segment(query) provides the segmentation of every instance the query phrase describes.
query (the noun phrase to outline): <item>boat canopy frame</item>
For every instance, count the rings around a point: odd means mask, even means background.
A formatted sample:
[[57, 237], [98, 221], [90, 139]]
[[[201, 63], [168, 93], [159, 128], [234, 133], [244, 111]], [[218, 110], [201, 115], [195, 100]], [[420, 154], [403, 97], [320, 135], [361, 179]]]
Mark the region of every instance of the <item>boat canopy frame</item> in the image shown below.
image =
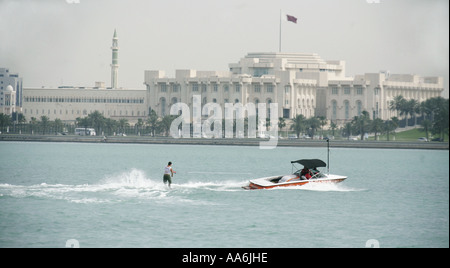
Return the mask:
[[[324, 176], [322, 172], [317, 169], [321, 167], [326, 167], [327, 165], [325, 162], [319, 159], [301, 159], [303, 160], [291, 161], [292, 167], [292, 173], [295, 174], [300, 173], [302, 169], [298, 169], [295, 165], [295, 164], [299, 164], [310, 170], [314, 170], [318, 173], [316, 173], [310, 178], [312, 179], [316, 179], [321, 178]], [[294, 173], [294, 169], [296, 170]]]
[[300, 164], [306, 168], [311, 169], [315, 169], [321, 167], [326, 167], [327, 165], [325, 162], [319, 159], [300, 159], [302, 160], [292, 161], [291, 160], [291, 164]]

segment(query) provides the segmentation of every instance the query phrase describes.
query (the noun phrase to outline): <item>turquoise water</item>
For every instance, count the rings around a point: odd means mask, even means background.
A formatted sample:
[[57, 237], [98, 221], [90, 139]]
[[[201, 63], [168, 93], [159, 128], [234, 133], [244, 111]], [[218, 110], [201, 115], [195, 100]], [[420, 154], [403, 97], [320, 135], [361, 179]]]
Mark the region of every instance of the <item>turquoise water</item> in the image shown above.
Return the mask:
[[[240, 188], [253, 178], [291, 173], [290, 161], [305, 158], [320, 158], [326, 161], [327, 153], [325, 148], [279, 148], [272, 150], [261, 150], [257, 147], [172, 145], [143, 145], [1, 142], [0, 150], [0, 247], [65, 247], [68, 240], [75, 239], [81, 247], [282, 247], [290, 248], [305, 247], [365, 247], [367, 241], [374, 239], [383, 247], [449, 247], [449, 151], [413, 150], [354, 149], [332, 148], [330, 173], [349, 176], [342, 184], [307, 185], [300, 187], [268, 190], [246, 191]], [[171, 160], [176, 173], [171, 190], [162, 183], [163, 167]]]

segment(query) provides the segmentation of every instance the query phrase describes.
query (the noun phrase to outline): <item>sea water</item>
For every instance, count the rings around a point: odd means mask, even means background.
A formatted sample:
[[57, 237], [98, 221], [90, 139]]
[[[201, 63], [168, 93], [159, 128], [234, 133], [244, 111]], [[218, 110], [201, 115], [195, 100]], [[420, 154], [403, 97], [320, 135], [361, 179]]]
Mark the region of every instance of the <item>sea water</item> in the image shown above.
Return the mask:
[[[290, 248], [307, 247], [364, 247], [369, 244], [384, 247], [449, 247], [449, 151], [415, 150], [358, 149], [331, 148], [329, 173], [348, 176], [347, 180], [339, 184], [309, 184], [299, 187], [249, 191], [241, 189], [250, 179], [292, 173], [290, 161], [307, 158], [327, 159], [326, 148], [277, 148], [273, 150], [261, 150], [257, 147], [179, 145], [157, 145], [0, 142], [0, 247], [63, 247], [68, 246], [91, 247], [276, 247]], [[174, 176], [171, 190], [162, 182], [163, 170], [168, 161], [173, 161]]]

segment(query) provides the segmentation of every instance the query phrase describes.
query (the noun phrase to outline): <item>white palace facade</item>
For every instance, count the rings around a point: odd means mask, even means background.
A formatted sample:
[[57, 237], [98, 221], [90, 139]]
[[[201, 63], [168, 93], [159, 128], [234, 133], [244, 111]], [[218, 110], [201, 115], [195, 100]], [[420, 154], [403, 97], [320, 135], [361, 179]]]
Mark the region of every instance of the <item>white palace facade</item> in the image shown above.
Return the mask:
[[361, 114], [362, 110], [368, 111], [372, 119], [379, 118], [386, 120], [394, 116], [398, 116], [396, 111], [389, 110], [389, 104], [397, 95], [401, 95], [407, 100], [414, 99], [420, 102], [430, 98], [441, 96], [443, 89], [443, 77], [422, 77], [417, 75], [380, 73], [368, 73], [349, 78], [345, 75], [345, 61], [327, 61], [322, 59], [316, 54], [292, 53], [249, 53], [237, 63], [229, 64], [229, 71], [210, 71], [176, 70], [175, 77], [167, 77], [164, 71], [145, 71], [145, 83], [147, 90], [147, 99], [148, 107], [155, 110], [160, 117], [169, 114], [171, 104], [179, 102], [187, 103], [192, 109], [193, 95], [201, 95], [202, 104], [211, 103], [219, 103], [224, 110], [224, 103], [241, 103], [245, 105], [250, 102], [255, 104], [262, 103], [278, 103], [278, 116], [286, 118], [293, 118], [299, 114], [303, 115], [307, 118], [315, 116], [322, 116], [340, 125]]
[[126, 118], [132, 125], [140, 118], [145, 120], [153, 109], [160, 116], [168, 115], [172, 104], [179, 102], [186, 103], [192, 109], [193, 95], [200, 95], [202, 104], [218, 102], [223, 110], [226, 103], [255, 103], [278, 103], [278, 117], [293, 118], [300, 113], [307, 118], [315, 116], [322, 116], [340, 125], [350, 120], [364, 111], [368, 111], [372, 119], [379, 118], [386, 120], [399, 115], [389, 109], [389, 104], [397, 95], [401, 95], [406, 99], [415, 99], [420, 102], [430, 98], [440, 96], [444, 89], [443, 77], [423, 77], [418, 75], [378, 73], [368, 73], [351, 77], [345, 75], [345, 61], [325, 61], [316, 54], [294, 53], [249, 53], [237, 63], [230, 64], [228, 71], [175, 70], [175, 77], [167, 77], [162, 70], [148, 70], [144, 72], [144, 83], [147, 89], [133, 90], [118, 88], [105, 88], [102, 82], [93, 87], [23, 88], [23, 107], [18, 107], [28, 121], [32, 117], [48, 116], [50, 120], [60, 119], [66, 122], [73, 122], [79, 117], [84, 117], [97, 109], [107, 118], [119, 119]]

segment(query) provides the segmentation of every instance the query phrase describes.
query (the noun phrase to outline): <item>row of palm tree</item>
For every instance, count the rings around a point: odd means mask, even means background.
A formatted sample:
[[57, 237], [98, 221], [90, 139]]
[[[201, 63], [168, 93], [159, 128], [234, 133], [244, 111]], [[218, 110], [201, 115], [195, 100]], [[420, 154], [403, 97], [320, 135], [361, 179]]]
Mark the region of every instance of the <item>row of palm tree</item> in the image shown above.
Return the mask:
[[390, 104], [390, 109], [398, 112], [399, 115], [405, 117], [405, 127], [412, 124], [408, 122], [407, 118], [410, 117], [410, 120], [414, 118], [414, 126], [417, 125], [417, 114], [423, 119], [421, 125], [426, 134], [428, 140], [429, 132], [433, 134], [437, 134], [442, 141], [445, 135], [449, 133], [449, 99], [445, 99], [441, 97], [430, 98], [425, 101], [421, 102], [413, 99], [407, 100], [401, 95], [395, 97], [393, 101]]
[[[112, 135], [115, 133], [129, 133], [130, 129], [130, 125], [127, 119], [122, 119], [116, 120], [109, 118], [105, 118], [99, 111], [95, 111], [84, 118], [76, 118], [76, 126], [86, 128], [91, 127], [95, 129], [97, 135]], [[168, 115], [161, 118], [159, 118], [154, 110], [152, 110], [146, 121], [140, 117], [137, 122], [134, 126], [132, 131], [135, 132], [132, 134], [146, 134], [153, 136], [163, 133], [167, 136], [169, 133], [170, 127], [172, 122], [175, 118], [175, 116]]]
[[[323, 128], [327, 123], [327, 122], [326, 118], [321, 116], [320, 117], [316, 117], [306, 118], [304, 115], [300, 114], [293, 118], [292, 120], [292, 124], [290, 128], [290, 130], [294, 131], [298, 139], [301, 135], [303, 133], [311, 137], [314, 137], [319, 129], [323, 129]], [[281, 118], [280, 117], [278, 126], [280, 129], [286, 126], [285, 121], [285, 119]]]
[[[405, 126], [410, 125], [417, 125], [417, 121], [418, 115], [423, 117], [426, 116], [432, 121], [435, 114], [438, 114], [437, 110], [445, 109], [445, 105], [449, 106], [448, 105], [448, 98], [447, 100], [441, 97], [431, 98], [425, 101], [421, 102], [414, 99], [407, 100], [401, 95], [397, 95], [390, 103], [388, 108], [392, 111], [397, 111], [399, 116], [404, 116]], [[410, 120], [414, 119], [414, 124], [408, 121], [408, 115]]]

